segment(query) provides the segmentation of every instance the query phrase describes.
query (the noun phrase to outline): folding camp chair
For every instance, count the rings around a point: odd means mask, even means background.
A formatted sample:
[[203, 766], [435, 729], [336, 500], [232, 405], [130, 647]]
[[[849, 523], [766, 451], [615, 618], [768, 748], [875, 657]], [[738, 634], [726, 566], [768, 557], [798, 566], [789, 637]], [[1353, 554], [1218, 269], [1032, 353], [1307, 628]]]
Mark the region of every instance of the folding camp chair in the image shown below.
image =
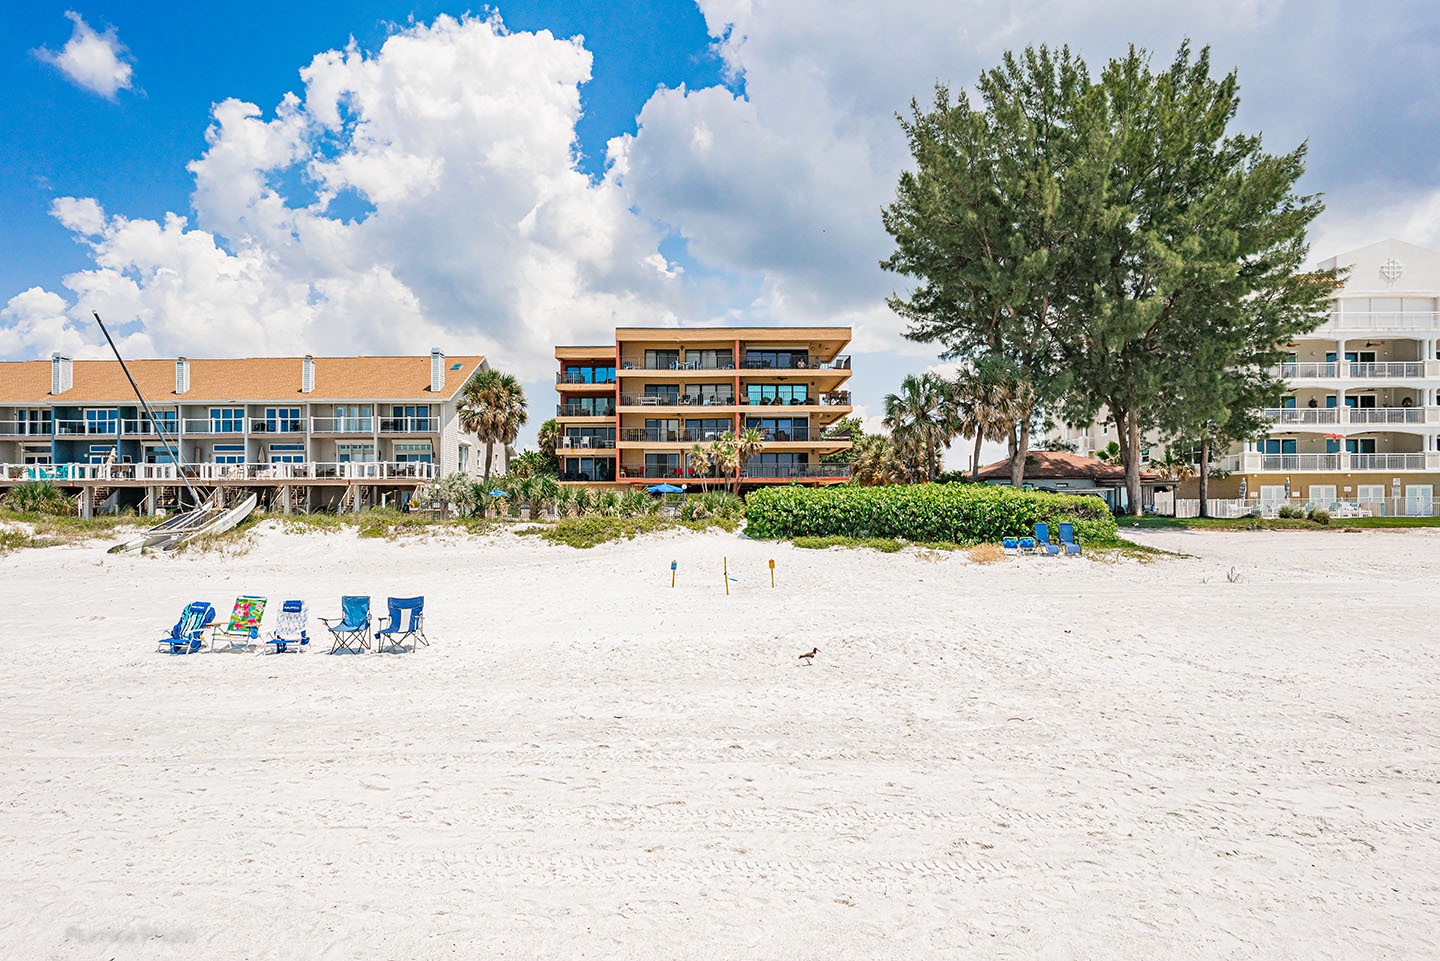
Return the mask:
[[320, 618], [332, 636], [332, 654], [340, 650], [346, 650], [358, 653], [369, 649], [370, 609], [370, 598], [366, 596], [342, 596], [342, 618]]
[[424, 596], [408, 598], [387, 597], [388, 617], [382, 620], [384, 624], [376, 634], [376, 650], [381, 651], [388, 647], [404, 650], [404, 642], [409, 637], [412, 653], [420, 642], [429, 645], [422, 629]]
[[1043, 522], [1035, 523], [1035, 536], [1037, 551], [1049, 556], [1059, 556], [1061, 551], [1058, 545], [1052, 543], [1049, 538], [1048, 524]]
[[1082, 553], [1078, 540], [1074, 536], [1073, 524], [1069, 523], [1062, 523], [1057, 526], [1060, 544], [1066, 556], [1078, 556]]
[[179, 654], [198, 652], [203, 644], [203, 632], [212, 623], [215, 613], [211, 603], [198, 601], [190, 604], [183, 610], [181, 618], [158, 643], [161, 649], [168, 647], [168, 653]]
[[1033, 554], [1037, 552], [1036, 542], [1033, 537], [1026, 536], [1019, 538], [1018, 547], [1021, 554]]
[[294, 645], [294, 651], [301, 651], [309, 643], [308, 632], [308, 606], [302, 600], [287, 600], [282, 603], [282, 607], [276, 628], [271, 638], [266, 643], [267, 648], [273, 644], [275, 653], [286, 653]]
[[1002, 539], [1002, 552], [1008, 555], [1016, 555], [1019, 551], [1019, 542], [1018, 538], [1012, 537], [1006, 537]]
[[255, 644], [258, 639], [263, 615], [267, 601], [265, 597], [242, 595], [236, 599], [229, 621], [223, 626], [213, 626], [211, 633], [211, 651], [215, 650], [216, 638], [224, 639], [229, 650], [246, 650]]

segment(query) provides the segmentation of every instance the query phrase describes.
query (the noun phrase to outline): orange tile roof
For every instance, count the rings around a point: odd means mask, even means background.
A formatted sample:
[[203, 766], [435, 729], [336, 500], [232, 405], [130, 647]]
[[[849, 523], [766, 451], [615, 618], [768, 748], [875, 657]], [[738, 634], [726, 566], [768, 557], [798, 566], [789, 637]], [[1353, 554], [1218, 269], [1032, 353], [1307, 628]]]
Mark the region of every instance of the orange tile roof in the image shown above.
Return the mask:
[[[1123, 483], [1125, 478], [1124, 468], [1119, 465], [1106, 464], [1094, 458], [1065, 452], [1030, 450], [1027, 454], [1025, 479], [1085, 479], [1094, 482]], [[983, 467], [978, 472], [978, 480], [1010, 480], [1009, 460], [1002, 460]], [[1141, 479], [1146, 482], [1160, 481], [1162, 476], [1142, 469]]]
[[[175, 359], [145, 359], [126, 362], [146, 401], [175, 403], [288, 401], [293, 403], [356, 399], [432, 401], [437, 396], [447, 399], [453, 396], [485, 360], [477, 355], [445, 356], [445, 389], [438, 395], [430, 393], [430, 354], [398, 357], [315, 357], [315, 389], [309, 394], [301, 392], [302, 357], [279, 357], [224, 359], [190, 359], [190, 389], [183, 395], [175, 394]], [[51, 395], [51, 360], [0, 362], [0, 404], [133, 404], [135, 396], [117, 361], [77, 360], [73, 361], [73, 387], [60, 395]]]

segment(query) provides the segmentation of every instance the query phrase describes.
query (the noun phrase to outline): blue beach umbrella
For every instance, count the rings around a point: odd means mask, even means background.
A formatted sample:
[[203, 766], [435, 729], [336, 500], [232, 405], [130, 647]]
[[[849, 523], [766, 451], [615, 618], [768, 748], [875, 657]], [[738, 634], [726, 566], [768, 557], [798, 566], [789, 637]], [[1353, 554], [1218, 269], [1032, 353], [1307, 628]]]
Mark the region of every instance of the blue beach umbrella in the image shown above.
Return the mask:
[[648, 491], [652, 493], [676, 493], [683, 492], [684, 488], [667, 483], [662, 483], [648, 487]]
[[502, 490], [493, 489], [488, 493], [492, 498], [496, 498], [506, 496], [506, 492]]

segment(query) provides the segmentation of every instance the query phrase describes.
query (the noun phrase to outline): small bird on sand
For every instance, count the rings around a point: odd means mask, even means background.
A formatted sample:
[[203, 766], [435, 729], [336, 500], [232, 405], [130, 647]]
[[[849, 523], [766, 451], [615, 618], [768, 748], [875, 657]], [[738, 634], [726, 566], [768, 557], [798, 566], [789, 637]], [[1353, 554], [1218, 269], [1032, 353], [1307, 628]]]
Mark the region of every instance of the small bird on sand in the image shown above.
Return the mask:
[[812, 651], [799, 655], [799, 659], [808, 665], [813, 663], [814, 656], [819, 653], [818, 647], [812, 649]]

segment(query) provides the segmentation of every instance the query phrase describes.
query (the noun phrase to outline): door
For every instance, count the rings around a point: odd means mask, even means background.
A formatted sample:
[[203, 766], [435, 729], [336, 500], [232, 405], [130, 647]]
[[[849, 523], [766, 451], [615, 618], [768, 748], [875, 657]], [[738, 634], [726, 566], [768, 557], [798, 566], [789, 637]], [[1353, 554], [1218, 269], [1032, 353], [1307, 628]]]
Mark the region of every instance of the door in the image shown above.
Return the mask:
[[1271, 511], [1286, 503], [1288, 497], [1284, 485], [1262, 485], [1260, 489], [1260, 505], [1263, 511]]
[[1405, 485], [1405, 512], [1407, 516], [1431, 516], [1433, 512], [1433, 485]]

